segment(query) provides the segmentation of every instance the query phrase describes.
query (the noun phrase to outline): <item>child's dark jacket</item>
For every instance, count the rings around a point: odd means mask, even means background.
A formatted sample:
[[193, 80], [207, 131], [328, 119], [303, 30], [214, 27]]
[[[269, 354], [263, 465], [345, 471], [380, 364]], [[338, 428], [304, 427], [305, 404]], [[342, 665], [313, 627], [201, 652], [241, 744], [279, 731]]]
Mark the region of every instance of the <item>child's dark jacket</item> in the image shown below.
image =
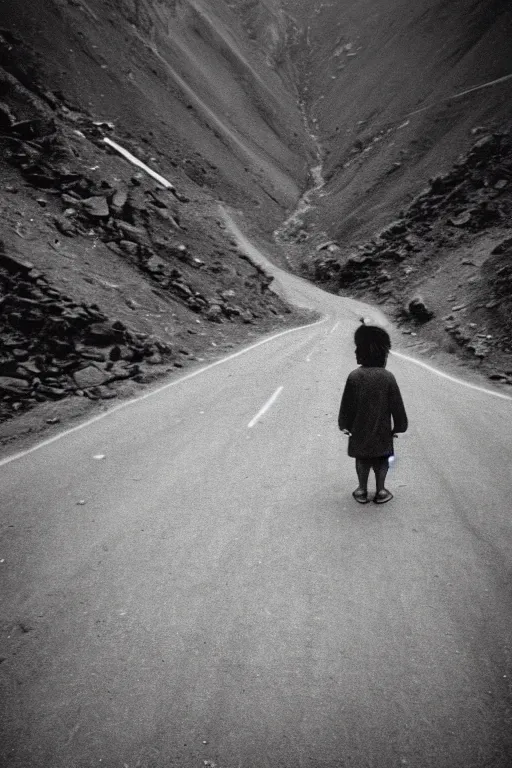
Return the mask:
[[366, 458], [393, 455], [393, 433], [407, 431], [408, 422], [401, 394], [394, 375], [383, 367], [370, 367], [362, 366], [352, 371], [348, 376], [341, 402], [338, 421], [340, 431], [345, 429], [351, 432], [348, 445], [348, 455], [357, 458]]

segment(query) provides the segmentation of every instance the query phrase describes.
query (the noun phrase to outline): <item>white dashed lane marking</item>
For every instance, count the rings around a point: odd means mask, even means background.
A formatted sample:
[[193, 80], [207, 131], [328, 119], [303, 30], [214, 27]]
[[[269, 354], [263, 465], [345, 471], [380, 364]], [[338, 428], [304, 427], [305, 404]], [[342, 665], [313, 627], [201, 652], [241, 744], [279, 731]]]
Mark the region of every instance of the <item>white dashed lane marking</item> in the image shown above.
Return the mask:
[[280, 386], [273, 394], [269, 399], [248, 424], [248, 428], [252, 428], [259, 420], [270, 408], [277, 399], [283, 390], [283, 386]]
[[148, 398], [153, 397], [161, 392], [179, 385], [214, 368], [246, 354], [263, 345], [289, 334], [295, 334], [325, 322], [327, 317], [321, 319], [303, 326], [296, 327], [279, 332], [250, 345], [238, 351], [205, 366], [132, 399], [123, 402], [94, 417], [71, 428], [65, 430], [27, 449], [6, 457], [0, 460], [0, 467], [5, 466], [80, 430], [84, 429], [98, 421], [109, 417], [116, 412], [132, 406]]

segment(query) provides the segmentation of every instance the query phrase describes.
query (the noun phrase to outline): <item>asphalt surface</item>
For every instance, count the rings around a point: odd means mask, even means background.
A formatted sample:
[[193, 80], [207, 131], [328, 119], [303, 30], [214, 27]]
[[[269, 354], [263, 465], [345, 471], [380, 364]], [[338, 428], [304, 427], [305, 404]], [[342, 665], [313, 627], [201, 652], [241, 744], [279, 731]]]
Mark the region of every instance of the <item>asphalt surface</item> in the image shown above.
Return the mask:
[[412, 426], [397, 444], [397, 461], [387, 484], [396, 496], [388, 505], [358, 505], [351, 497], [357, 478], [335, 421], [344, 380], [354, 365], [352, 335], [361, 314], [377, 313], [356, 302], [335, 297], [278, 271], [277, 280], [295, 301], [321, 310], [324, 319], [311, 326], [282, 333], [181, 379], [30, 452], [0, 465], [1, 699], [0, 765], [12, 768], [200, 768], [389, 768], [509, 768], [512, 763], [511, 688], [512, 401], [447, 379], [394, 355], [388, 363], [401, 388]]

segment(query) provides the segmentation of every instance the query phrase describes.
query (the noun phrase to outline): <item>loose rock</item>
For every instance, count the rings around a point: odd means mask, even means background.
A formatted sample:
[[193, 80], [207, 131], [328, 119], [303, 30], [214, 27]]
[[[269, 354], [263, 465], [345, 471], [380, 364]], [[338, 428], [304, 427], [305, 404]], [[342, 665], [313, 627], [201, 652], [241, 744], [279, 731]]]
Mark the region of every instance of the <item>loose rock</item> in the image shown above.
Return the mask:
[[471, 221], [472, 215], [469, 211], [465, 211], [458, 215], [450, 217], [448, 221], [453, 225], [457, 227], [463, 227], [467, 225]]
[[434, 312], [427, 307], [424, 301], [420, 296], [416, 296], [411, 299], [408, 304], [408, 311], [410, 315], [420, 322], [426, 322], [434, 316]]
[[110, 378], [109, 374], [99, 369], [95, 366], [89, 366], [74, 372], [73, 377], [75, 382], [78, 387], [83, 390], [102, 385]]
[[0, 393], [19, 395], [24, 395], [30, 393], [30, 385], [26, 380], [7, 376], [0, 376]]
[[222, 322], [222, 309], [220, 305], [216, 304], [211, 304], [207, 309], [205, 313], [206, 319], [212, 322]]
[[83, 210], [91, 217], [97, 219], [107, 219], [110, 215], [110, 211], [107, 200], [104, 196], [93, 197], [83, 200]]

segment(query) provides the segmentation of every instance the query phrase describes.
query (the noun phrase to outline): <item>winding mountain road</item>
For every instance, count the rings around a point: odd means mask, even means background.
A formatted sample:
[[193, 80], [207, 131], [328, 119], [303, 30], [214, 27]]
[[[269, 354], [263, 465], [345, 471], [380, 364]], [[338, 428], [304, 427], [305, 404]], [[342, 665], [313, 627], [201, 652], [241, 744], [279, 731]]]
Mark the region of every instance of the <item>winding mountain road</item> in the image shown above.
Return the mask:
[[[0, 553], [1, 765], [11, 768], [298, 768], [508, 768], [512, 763], [511, 679], [512, 609], [512, 486], [511, 399], [437, 375], [396, 354], [388, 362], [401, 387], [412, 426], [397, 444], [398, 460], [388, 479], [396, 498], [384, 507], [356, 505], [351, 496], [357, 478], [335, 421], [344, 380], [354, 364], [352, 335], [361, 314], [376, 313], [364, 304], [330, 295], [275, 268], [276, 280], [292, 301], [321, 310], [321, 321], [273, 336], [188, 375], [32, 450], [0, 462], [1, 549]], [[232, 221], [228, 221], [242, 246], [251, 249]]]

